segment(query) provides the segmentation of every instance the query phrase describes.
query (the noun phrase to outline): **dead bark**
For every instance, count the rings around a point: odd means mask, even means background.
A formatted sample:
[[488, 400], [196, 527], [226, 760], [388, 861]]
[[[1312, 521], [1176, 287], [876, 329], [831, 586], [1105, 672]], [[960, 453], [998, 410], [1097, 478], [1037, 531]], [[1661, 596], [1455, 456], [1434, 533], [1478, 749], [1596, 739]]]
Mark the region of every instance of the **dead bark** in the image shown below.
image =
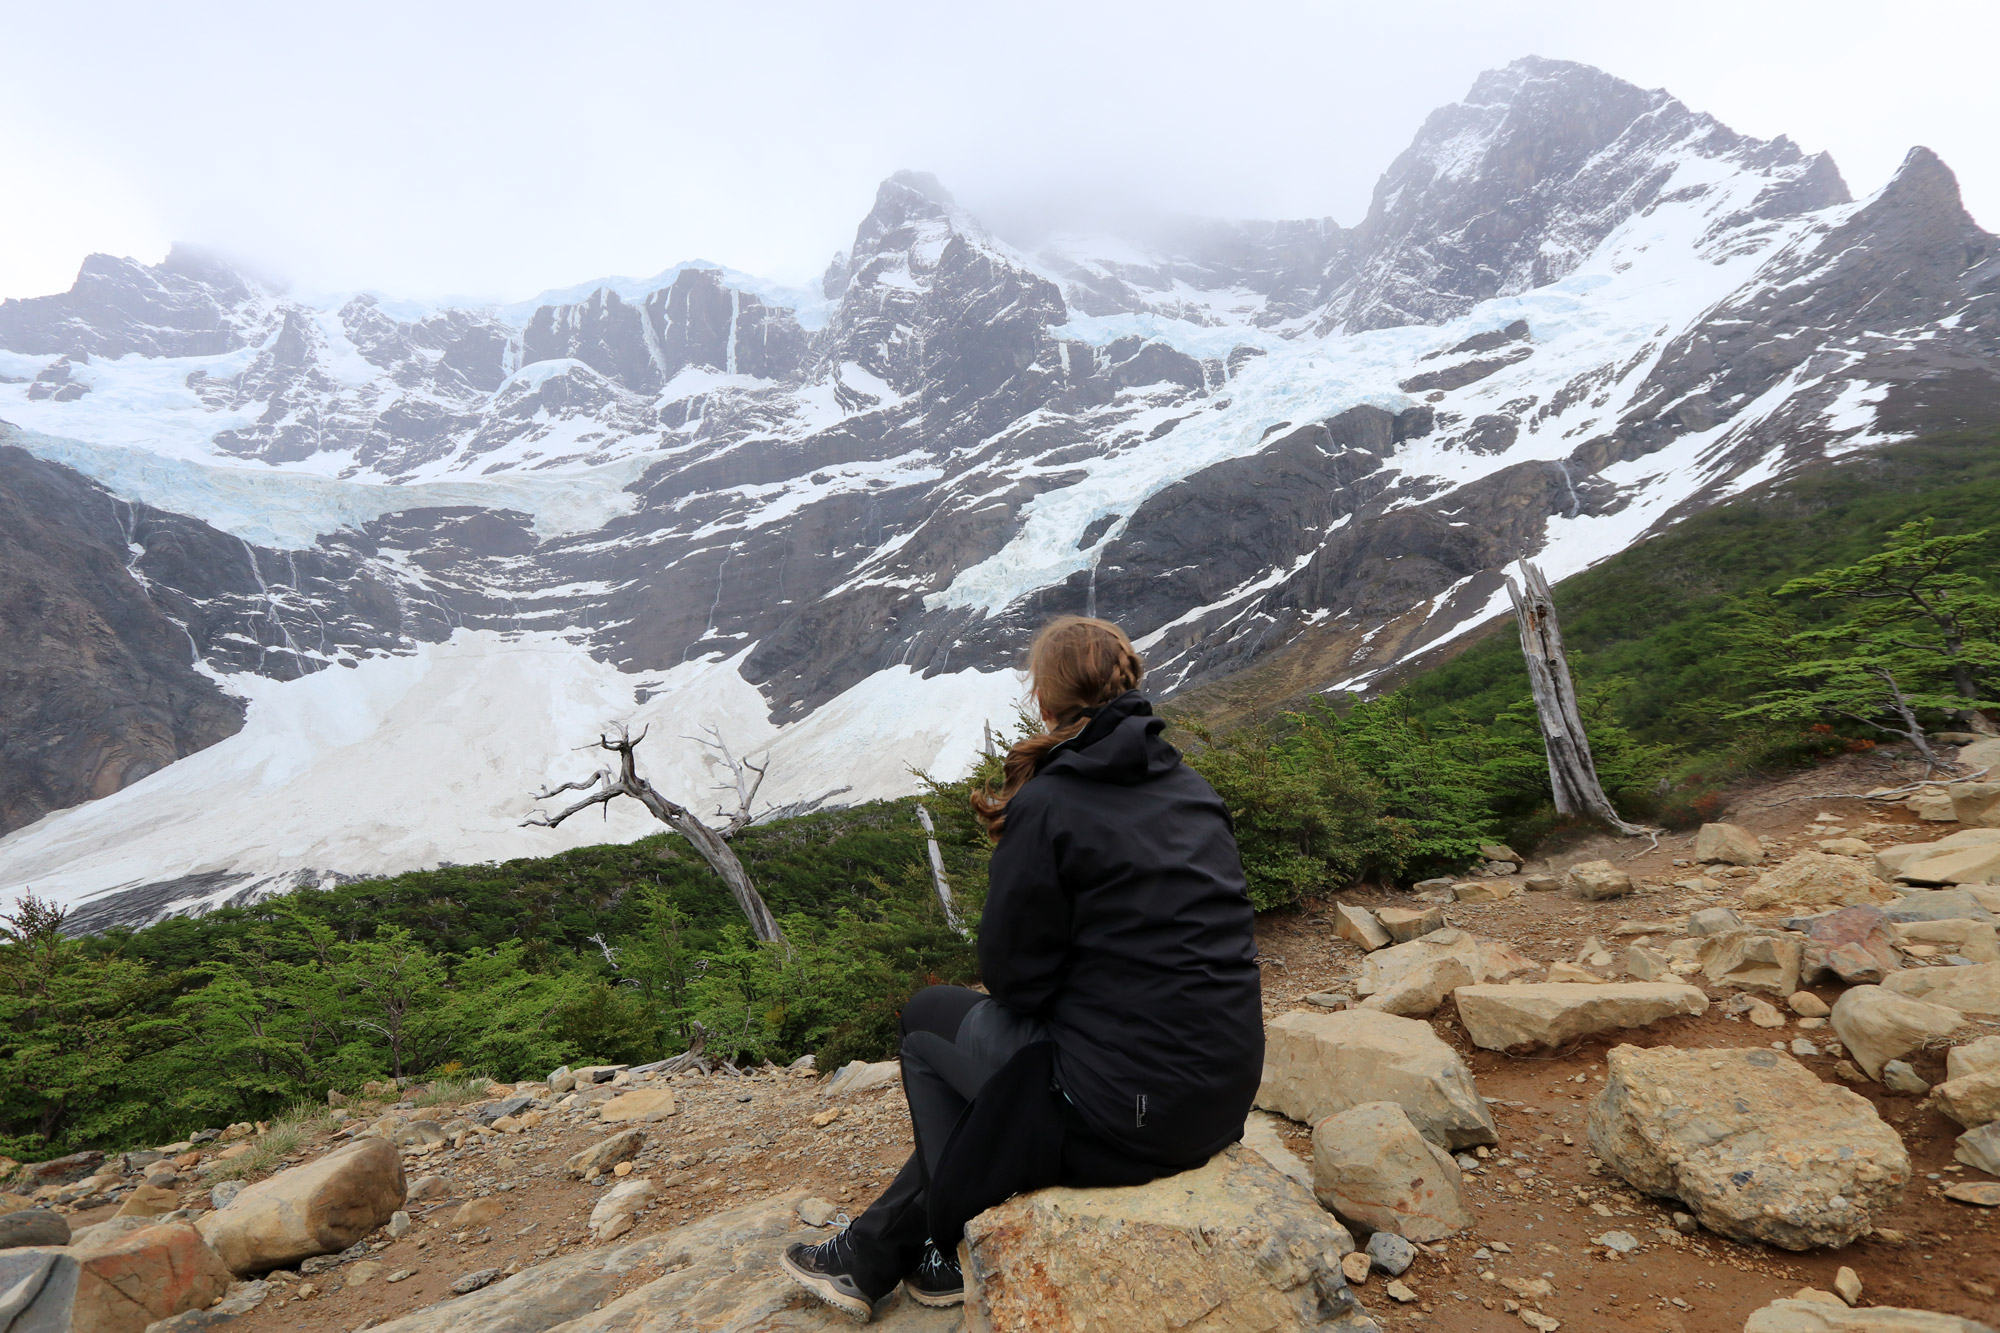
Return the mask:
[[[747, 798], [741, 803], [738, 813], [729, 817], [725, 832], [711, 828], [685, 807], [664, 797], [636, 773], [635, 750], [647, 733], [634, 738], [621, 726], [616, 739], [601, 735], [597, 747], [619, 756], [617, 772], [604, 767], [582, 781], [566, 783], [535, 794], [539, 802], [571, 789], [588, 794], [552, 816], [539, 813], [524, 822], [524, 826], [556, 827], [567, 818], [594, 805], [606, 805], [621, 795], [638, 801], [657, 818], [685, 838], [728, 887], [758, 940], [786, 944], [775, 919], [726, 839], [750, 821]], [[753, 799], [764, 771], [746, 766], [756, 779], [737, 789]], [[739, 785], [744, 774], [738, 769]]]
[[1624, 835], [1643, 836], [1650, 830], [1622, 819], [1604, 793], [1595, 768], [1564, 651], [1550, 587], [1539, 569], [1525, 560], [1520, 563], [1525, 591], [1509, 575], [1504, 578], [1517, 615], [1524, 657], [1545, 743], [1555, 807], [1561, 815], [1593, 819]]
[[926, 835], [930, 867], [934, 888], [941, 904], [947, 925], [963, 937], [970, 937], [957, 912], [948, 881], [932, 818], [924, 805], [918, 804], [915, 811]]

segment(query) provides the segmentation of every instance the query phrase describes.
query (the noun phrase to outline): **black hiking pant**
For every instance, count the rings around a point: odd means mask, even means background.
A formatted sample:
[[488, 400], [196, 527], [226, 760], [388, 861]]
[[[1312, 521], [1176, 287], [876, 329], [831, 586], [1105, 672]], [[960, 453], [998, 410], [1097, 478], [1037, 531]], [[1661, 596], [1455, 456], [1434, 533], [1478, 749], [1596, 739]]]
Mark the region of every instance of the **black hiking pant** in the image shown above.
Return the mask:
[[902, 1012], [901, 1070], [916, 1148], [890, 1185], [849, 1227], [858, 1284], [879, 1298], [916, 1267], [927, 1240], [953, 1252], [966, 1221], [1014, 1194], [1055, 1184], [1083, 1187], [1137, 1185], [1201, 1163], [1169, 1165], [1136, 1160], [1092, 1131], [1054, 1081], [1053, 1047], [1039, 1025], [962, 986], [931, 986], [913, 996]]

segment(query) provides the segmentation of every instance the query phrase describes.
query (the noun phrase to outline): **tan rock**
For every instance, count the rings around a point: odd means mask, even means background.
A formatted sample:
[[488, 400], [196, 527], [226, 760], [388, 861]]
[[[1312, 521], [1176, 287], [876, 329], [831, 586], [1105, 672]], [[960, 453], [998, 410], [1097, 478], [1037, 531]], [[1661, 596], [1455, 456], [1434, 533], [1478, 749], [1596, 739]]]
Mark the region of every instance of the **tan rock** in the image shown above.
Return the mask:
[[1969, 966], [1926, 967], [1905, 969], [1886, 978], [1882, 984], [1885, 989], [1898, 994], [1982, 1016], [2000, 1016], [2000, 963], [1982, 963]]
[[1802, 851], [1764, 873], [1744, 892], [1743, 905], [1752, 910], [1810, 908], [1878, 904], [1895, 901], [1896, 894], [1867, 868], [1848, 857], [1832, 856], [1816, 851]]
[[1744, 1014], [1753, 1025], [1769, 1029], [1784, 1027], [1785, 1020], [1782, 1013], [1768, 1002], [1761, 1000], [1752, 1000]]
[[1559, 960], [1549, 965], [1546, 981], [1550, 983], [1575, 984], [1601, 984], [1607, 982], [1606, 978], [1595, 973], [1580, 965], [1565, 961]]
[[466, 1230], [489, 1225], [506, 1215], [508, 1205], [498, 1197], [489, 1196], [469, 1200], [454, 1211], [449, 1226], [455, 1230]]
[[678, 1113], [674, 1094], [666, 1088], [644, 1088], [624, 1093], [605, 1104], [600, 1111], [600, 1118], [607, 1123], [633, 1122], [648, 1123], [659, 1121]]
[[1605, 1088], [1589, 1107], [1588, 1134], [1592, 1152], [1631, 1186], [1656, 1197], [1678, 1198], [1705, 1228], [1736, 1240], [1763, 1242], [1794, 1250], [1845, 1244], [1870, 1230], [1872, 1216], [1896, 1204], [1910, 1178], [1910, 1161], [1901, 1139], [1860, 1095], [1824, 1082], [1789, 1057], [1772, 1050], [1638, 1048], [1626, 1044], [1608, 1055]]
[[1565, 875], [1565, 885], [1575, 896], [1588, 900], [1609, 900], [1629, 895], [1634, 887], [1629, 875], [1607, 860], [1595, 860], [1577, 864], [1569, 868]]
[[1283, 1117], [1267, 1111], [1252, 1110], [1246, 1118], [1245, 1131], [1241, 1142], [1281, 1173], [1297, 1181], [1309, 1191], [1312, 1187], [1312, 1168], [1289, 1146], [1280, 1132], [1280, 1128], [1291, 1123]]
[[123, 1201], [115, 1216], [148, 1218], [161, 1216], [178, 1209], [180, 1205], [176, 1192], [170, 1187], [142, 1183], [131, 1191]]
[[1637, 981], [1648, 982], [1667, 980], [1671, 975], [1671, 961], [1666, 955], [1657, 950], [1644, 945], [1634, 944], [1627, 947], [1625, 955], [1625, 968], [1628, 975]]
[[1956, 822], [1956, 815], [1949, 792], [1939, 789], [1934, 789], [1917, 793], [1906, 799], [1906, 807], [1921, 820], [1929, 822]]
[[344, 1289], [352, 1289], [367, 1285], [382, 1275], [385, 1265], [378, 1261], [364, 1260], [343, 1265], [341, 1272]]
[[1949, 918], [1941, 920], [1892, 923], [1891, 929], [1899, 944], [1928, 944], [1941, 946], [1947, 952], [1957, 954], [1974, 962], [2000, 962], [2000, 932], [1993, 923], [1961, 918]]
[[636, 1156], [646, 1142], [646, 1131], [638, 1128], [629, 1128], [578, 1152], [566, 1160], [565, 1169], [571, 1176], [580, 1178], [592, 1170], [607, 1171], [615, 1164]]
[[1372, 994], [1360, 1001], [1360, 1007], [1407, 1017], [1423, 1017], [1433, 1013], [1454, 990], [1473, 983], [1478, 975], [1462, 958], [1446, 955], [1431, 960], [1405, 972], [1391, 985]]
[[1751, 1313], [1744, 1327], [1744, 1333], [1993, 1333], [1988, 1325], [1955, 1316], [1912, 1309], [1877, 1306], [1851, 1310], [1834, 1297], [1831, 1303], [1793, 1298], [1780, 1299]]
[[1786, 1005], [1797, 1015], [1808, 1018], [1823, 1018], [1829, 1015], [1831, 1006], [1810, 991], [1799, 990], [1786, 997]]
[[1255, 1104], [1309, 1125], [1357, 1105], [1375, 1101], [1396, 1101], [1429, 1140], [1454, 1149], [1498, 1142], [1495, 1122], [1461, 1057], [1424, 1022], [1359, 1008], [1330, 1013], [1295, 1011], [1281, 1015], [1267, 1025], [1264, 1074]]
[[1968, 829], [1932, 841], [1906, 843], [1883, 848], [1875, 853], [1874, 864], [1878, 874], [1885, 879], [1894, 879], [1911, 864], [1921, 860], [1969, 848], [2000, 845], [2000, 829]]
[[1930, 1041], [1946, 1037], [1964, 1023], [1964, 1015], [1955, 1009], [1910, 998], [1879, 986], [1856, 986], [1843, 993], [1831, 1008], [1831, 1021], [1837, 1035], [1856, 1062], [1871, 1078], [1880, 1079], [1883, 1065], [1923, 1048]]
[[1981, 845], [1962, 847], [1905, 862], [1894, 878], [1911, 884], [1925, 886], [1951, 886], [1963, 883], [1989, 883], [2000, 877], [2000, 842], [1989, 842]]
[[1454, 995], [1460, 1020], [1474, 1044], [1489, 1050], [1549, 1048], [1589, 1034], [1646, 1025], [1676, 1015], [1700, 1016], [1709, 1007], [1706, 995], [1696, 987], [1675, 983], [1607, 983], [1586, 987], [1567, 983], [1551, 982], [1521, 985], [1474, 985], [1460, 988]]
[[368, 1136], [245, 1188], [226, 1207], [202, 1216], [196, 1224], [202, 1236], [238, 1276], [262, 1272], [316, 1255], [342, 1251], [388, 1220], [405, 1202], [405, 1182], [401, 1157], [394, 1144], [384, 1138]]
[[1758, 865], [1764, 860], [1764, 854], [1760, 839], [1738, 825], [1727, 823], [1703, 824], [1698, 831], [1694, 846], [1694, 860], [1706, 864]]
[[1360, 906], [1335, 903], [1335, 935], [1353, 943], [1367, 951], [1372, 951], [1386, 947], [1393, 941], [1371, 910]]
[[1697, 957], [1701, 970], [1711, 983], [1785, 998], [1798, 989], [1802, 956], [1802, 942], [1797, 936], [1776, 934], [1753, 930], [1737, 930], [1704, 938]]
[[655, 1190], [652, 1180], [642, 1177], [631, 1177], [621, 1181], [604, 1192], [591, 1211], [588, 1222], [593, 1238], [600, 1241], [607, 1240], [630, 1230], [638, 1215], [653, 1198]]
[[1218, 1331], [1365, 1328], [1347, 1317], [1357, 1306], [1338, 1265], [1354, 1249], [1351, 1236], [1301, 1189], [1240, 1146], [1231, 1146], [1201, 1168], [1130, 1189], [1050, 1189], [1016, 1197], [976, 1218], [968, 1227], [962, 1252], [967, 1289], [963, 1324], [968, 1333], [1022, 1330], [1149, 1330], [1188, 1325], [1198, 1310], [1201, 1325]]
[[1433, 906], [1424, 908], [1383, 908], [1376, 912], [1377, 920], [1392, 939], [1398, 942], [1408, 942], [1422, 935], [1446, 928], [1441, 910]]
[[1439, 1240], [1471, 1225], [1472, 1218], [1462, 1198], [1460, 1172], [1451, 1156], [1423, 1137], [1398, 1104], [1391, 1102], [1364, 1103], [1320, 1122], [1314, 1129], [1312, 1170], [1316, 1198], [1339, 1216], [1377, 1231], [1386, 1230], [1422, 1244]]
[[899, 1082], [901, 1077], [899, 1061], [873, 1062], [854, 1060], [836, 1070], [820, 1089], [821, 1095], [850, 1096]]
[[205, 1309], [226, 1294], [232, 1278], [229, 1269], [192, 1226], [182, 1223], [157, 1223], [84, 1238], [68, 1249], [80, 1267], [71, 1327], [81, 1333], [143, 1333], [149, 1324], [189, 1310]]
[[1956, 783], [1948, 789], [1954, 818], [1964, 826], [1982, 828], [2000, 828], [2000, 781]]
[[2000, 1071], [2000, 1036], [1985, 1036], [1951, 1048], [1947, 1053], [1946, 1071], [1948, 1081], [1980, 1073]]
[[1520, 884], [1504, 879], [1480, 879], [1455, 882], [1451, 891], [1456, 901], [1469, 904], [1488, 904], [1500, 902], [1512, 897], [1521, 891]]
[[1937, 1109], [1964, 1128], [1972, 1129], [2000, 1120], [2000, 1071], [1964, 1075], [1937, 1085], [1930, 1092]]

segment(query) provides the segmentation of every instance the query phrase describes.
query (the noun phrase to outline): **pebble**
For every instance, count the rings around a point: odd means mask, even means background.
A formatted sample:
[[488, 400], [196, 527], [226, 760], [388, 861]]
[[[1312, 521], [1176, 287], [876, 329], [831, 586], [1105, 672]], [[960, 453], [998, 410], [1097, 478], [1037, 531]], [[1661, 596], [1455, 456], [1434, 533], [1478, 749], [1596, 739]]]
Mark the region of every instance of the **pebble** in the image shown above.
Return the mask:
[[1856, 1306], [1860, 1304], [1863, 1288], [1862, 1280], [1852, 1267], [1842, 1266], [1837, 1271], [1833, 1285], [1835, 1291], [1848, 1306]]
[[1384, 1290], [1393, 1299], [1401, 1303], [1414, 1303], [1418, 1298], [1417, 1293], [1411, 1288], [1400, 1280], [1393, 1280], [1388, 1282]]
[[1627, 1231], [1612, 1230], [1593, 1238], [1593, 1243], [1621, 1254], [1628, 1254], [1639, 1248], [1640, 1242]]
[[1786, 1004], [1796, 1014], [1805, 1018], [1825, 1018], [1830, 1014], [1830, 1008], [1827, 1003], [1809, 991], [1799, 990], [1787, 997]]
[[1369, 1254], [1358, 1251], [1344, 1256], [1341, 1261], [1342, 1272], [1347, 1281], [1357, 1286], [1365, 1283], [1371, 1271], [1371, 1260]]
[[1931, 1092], [1931, 1086], [1917, 1074], [1911, 1065], [1901, 1060], [1890, 1060], [1883, 1065], [1882, 1082], [1890, 1090], [1914, 1096], [1926, 1096]]
[[398, 1210], [393, 1212], [386, 1228], [389, 1235], [392, 1239], [399, 1239], [410, 1232], [415, 1224], [407, 1211]]
[[1793, 1055], [1801, 1057], [1817, 1057], [1820, 1053], [1818, 1047], [1808, 1039], [1801, 1037], [1793, 1039], [1790, 1045], [1790, 1050]]
[[397, 1283], [410, 1278], [415, 1275], [414, 1270], [406, 1269], [400, 1269], [388, 1275], [384, 1280], [387, 1283]]
[[1761, 1000], [1753, 1000], [1747, 1007], [1747, 1016], [1754, 1025], [1765, 1028], [1780, 1028], [1784, 1026], [1785, 1019], [1782, 1013], [1768, 1002]]

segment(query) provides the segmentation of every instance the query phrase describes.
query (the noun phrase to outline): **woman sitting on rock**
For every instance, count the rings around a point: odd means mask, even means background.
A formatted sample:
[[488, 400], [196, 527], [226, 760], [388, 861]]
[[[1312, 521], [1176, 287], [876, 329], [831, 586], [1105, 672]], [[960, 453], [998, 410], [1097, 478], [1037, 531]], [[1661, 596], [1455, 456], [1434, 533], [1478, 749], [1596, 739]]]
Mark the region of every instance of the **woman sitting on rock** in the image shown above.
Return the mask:
[[1198, 1166], [1240, 1136], [1260, 1078], [1264, 1040], [1253, 919], [1228, 815], [1219, 796], [1159, 735], [1165, 725], [1138, 690], [1144, 667], [1125, 634], [1107, 621], [1064, 616], [1042, 629], [1031, 650], [1028, 671], [1046, 730], [1011, 747], [1002, 789], [974, 794], [973, 806], [996, 841], [977, 949], [987, 995], [953, 986], [931, 986], [910, 999], [902, 1014], [901, 1069], [917, 1147], [888, 1189], [845, 1232], [822, 1244], [788, 1246], [782, 1264], [809, 1292], [864, 1321], [900, 1282], [921, 1305], [946, 1306], [964, 1299], [957, 1249], [965, 1222], [1014, 1194], [1049, 1186], [1133, 1186]]

